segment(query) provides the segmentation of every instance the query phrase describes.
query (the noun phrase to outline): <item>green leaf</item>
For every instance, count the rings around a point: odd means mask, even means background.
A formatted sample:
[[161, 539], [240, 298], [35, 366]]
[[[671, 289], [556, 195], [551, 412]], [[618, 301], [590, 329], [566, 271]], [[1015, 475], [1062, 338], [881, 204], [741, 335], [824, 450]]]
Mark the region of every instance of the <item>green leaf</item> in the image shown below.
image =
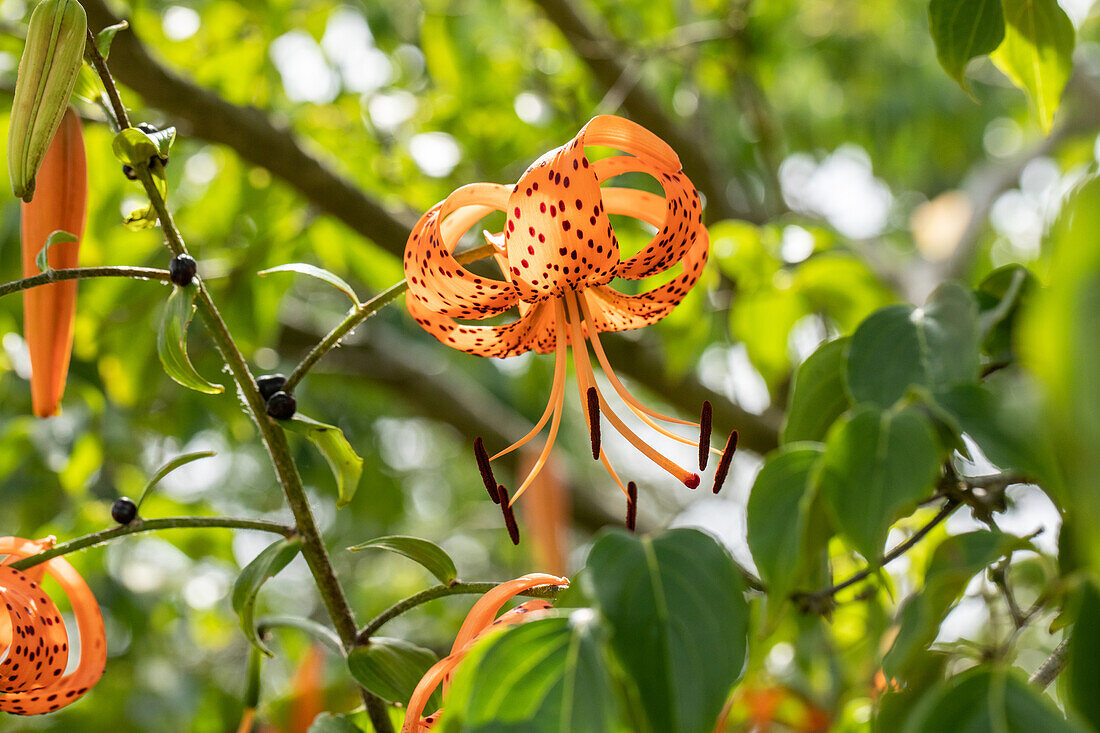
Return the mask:
[[899, 613], [900, 627], [892, 646], [882, 661], [886, 677], [908, 681], [909, 673], [919, 663], [938, 634], [941, 625], [951, 608], [965, 590], [972, 577], [1001, 558], [1027, 546], [1027, 542], [1011, 535], [988, 531], [976, 531], [947, 538], [937, 546], [927, 567], [923, 588], [904, 602]]
[[1026, 93], [1033, 111], [1044, 133], [1049, 134], [1064, 88], [1070, 77], [1073, 67], [1072, 54], [1075, 43], [1075, 30], [1068, 16], [1055, 0], [1002, 0], [1006, 24], [1003, 43], [990, 55], [993, 61], [1015, 85]]
[[352, 552], [377, 548], [400, 554], [418, 563], [428, 570], [444, 585], [449, 585], [458, 578], [456, 566], [451, 558], [441, 547], [427, 540], [406, 536], [387, 536], [374, 539], [348, 548]]
[[324, 712], [317, 716], [309, 727], [307, 733], [363, 733], [362, 729], [353, 723], [350, 719], [343, 715]]
[[261, 277], [274, 273], [283, 272], [293, 272], [309, 276], [325, 282], [344, 293], [356, 307], [361, 304], [354, 290], [348, 283], [338, 276], [322, 268], [306, 263], [289, 263], [264, 270], [257, 273]]
[[903, 733], [942, 733], [946, 731], [964, 731], [972, 733], [1079, 733], [1080, 729], [1066, 720], [1050, 701], [1010, 670], [983, 666], [973, 668], [946, 681], [924, 698], [908, 720]]
[[1010, 362], [1014, 360], [1014, 334], [1020, 312], [1025, 308], [1039, 288], [1038, 280], [1030, 271], [1018, 264], [1011, 264], [994, 270], [982, 281], [975, 292], [980, 307], [979, 322], [983, 336], [982, 350], [995, 362]]
[[265, 616], [256, 621], [257, 632], [262, 636], [269, 628], [292, 628], [305, 632], [337, 654], [342, 656], [344, 652], [342, 643], [335, 631], [315, 621], [306, 618], [290, 616]]
[[95, 36], [95, 45], [101, 56], [105, 59], [109, 59], [110, 49], [113, 41], [116, 34], [120, 31], [128, 28], [128, 23], [125, 19], [118, 23], [107, 27], [98, 32]]
[[637, 699], [652, 731], [676, 731], [680, 733], [710, 733], [731, 688], [740, 675], [746, 651], [748, 608], [744, 599], [742, 579], [730, 555], [713, 538], [697, 530], [680, 528], [652, 537], [637, 537], [617, 530], [600, 534], [590, 552], [587, 568], [591, 591], [610, 632], [610, 642], [621, 667], [637, 687]]
[[852, 338], [848, 352], [847, 381], [849, 391], [857, 403], [867, 401], [886, 408], [899, 400], [914, 386], [942, 389], [961, 383], [975, 383], [979, 377], [979, 356], [980, 334], [977, 318], [977, 304], [969, 291], [956, 283], [947, 283], [937, 288], [923, 308], [917, 309], [907, 305], [890, 306], [875, 312], [858, 327]]
[[1064, 674], [1063, 688], [1073, 709], [1095, 729], [1100, 730], [1100, 675], [1097, 675], [1096, 662], [1100, 657], [1100, 590], [1094, 577], [1089, 577], [1082, 583], [1073, 601], [1076, 621], [1070, 633], [1067, 665]]
[[277, 541], [266, 548], [241, 571], [235, 582], [232, 594], [232, 608], [239, 617], [240, 625], [246, 636], [252, 644], [267, 656], [273, 656], [272, 652], [265, 647], [259, 637], [254, 620], [254, 612], [258, 594], [264, 583], [283, 569], [298, 553], [301, 547], [301, 540], [297, 538], [286, 538]]
[[336, 480], [338, 492], [337, 507], [342, 508], [348, 505], [354, 497], [363, 471], [363, 460], [354, 450], [341, 430], [335, 426], [322, 423], [300, 414], [295, 414], [291, 419], [278, 422], [283, 428], [305, 436], [317, 447], [329, 465]]
[[136, 504], [139, 509], [143, 502], [150, 493], [160, 481], [173, 471], [183, 466], [200, 459], [215, 456], [217, 452], [208, 450], [194, 452], [180, 455], [169, 461], [160, 467], [147, 483], [141, 494]]
[[471, 650], [458, 669], [448, 695], [441, 723], [443, 733], [561, 733], [618, 733], [624, 731], [600, 642], [601, 630], [591, 609], [579, 609], [566, 616], [537, 619], [485, 637]]
[[105, 90], [99, 76], [86, 64], [82, 64], [72, 94], [79, 99], [89, 103], [95, 104], [104, 103]]
[[920, 500], [927, 497], [940, 469], [941, 456], [930, 421], [913, 407], [898, 411], [881, 411], [871, 406], [863, 406], [856, 409], [830, 431], [820, 473], [820, 489], [833, 518], [835, 527], [868, 562], [877, 563], [881, 557], [889, 528], [896, 520], [912, 511]]
[[193, 316], [195, 308], [193, 302], [198, 292], [198, 285], [193, 282], [185, 287], [174, 286], [165, 306], [157, 337], [157, 349], [160, 360], [168, 376], [181, 385], [206, 394], [218, 394], [224, 391], [222, 386], [208, 382], [199, 375], [190, 362], [186, 349], [186, 340], [187, 330]]
[[811, 533], [811, 523], [817, 494], [814, 481], [817, 467], [824, 450], [819, 444], [796, 443], [787, 445], [769, 455], [753, 485], [747, 505], [747, 539], [754, 561], [768, 589], [768, 618], [774, 623], [778, 610], [787, 600], [791, 592], [824, 552], [827, 538], [821, 532]]
[[258, 705], [261, 688], [262, 653], [256, 647], [252, 647], [250, 651], [249, 660], [246, 676], [246, 687], [243, 702], [244, 709], [255, 709]]
[[47, 238], [43, 246], [36, 255], [36, 265], [40, 272], [44, 272], [51, 269], [48, 260], [48, 252], [49, 248], [56, 244], [63, 243], [74, 243], [79, 241], [77, 236], [69, 232], [62, 230], [54, 230]]
[[937, 49], [937, 56], [945, 71], [965, 90], [969, 92], [964, 76], [967, 63], [972, 58], [992, 52], [1000, 45], [1005, 33], [1004, 16], [1000, 0], [931, 0], [929, 7], [930, 30]]
[[431, 651], [400, 639], [381, 637], [372, 637], [368, 644], [356, 647], [348, 656], [347, 665], [351, 674], [364, 688], [391, 703], [407, 704], [420, 680], [431, 666], [437, 661], [437, 656]]
[[851, 406], [844, 384], [846, 354], [849, 338], [842, 338], [822, 345], [798, 367], [795, 373], [785, 422], [781, 435], [781, 443], [791, 443], [797, 441], [823, 441], [832, 423]]

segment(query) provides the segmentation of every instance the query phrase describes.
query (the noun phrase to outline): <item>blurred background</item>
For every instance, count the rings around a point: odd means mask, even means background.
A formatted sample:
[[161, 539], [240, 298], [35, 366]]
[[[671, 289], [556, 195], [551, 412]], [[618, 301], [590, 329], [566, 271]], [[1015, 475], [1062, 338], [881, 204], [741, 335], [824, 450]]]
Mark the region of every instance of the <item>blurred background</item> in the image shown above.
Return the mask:
[[[169, 205], [238, 343], [257, 373], [286, 372], [346, 311], [344, 296], [311, 279], [255, 272], [287, 262], [310, 262], [347, 278], [364, 298], [399, 280], [405, 236], [419, 214], [465, 182], [512, 182], [542, 153], [566, 142], [595, 113], [622, 113], [670, 142], [705, 200], [713, 254], [705, 279], [672, 315], [654, 327], [605, 339], [612, 362], [646, 404], [695, 420], [703, 398], [715, 403], [716, 444], [735, 426], [743, 438], [728, 486], [720, 496], [688, 490], [608, 436], [610, 458], [641, 487], [639, 526], [694, 525], [710, 529], [747, 565], [743, 506], [762, 455], [777, 444], [793, 368], [825, 339], [849, 331], [872, 310], [893, 301], [919, 302], [943, 279], [976, 280], [998, 266], [1018, 261], [1043, 274], [1048, 256], [1041, 239], [1064, 197], [1100, 155], [1100, 21], [1089, 0], [1060, 0], [1079, 32], [1074, 71], [1051, 135], [1043, 137], [1022, 95], [983, 57], [969, 66], [970, 97], [940, 69], [929, 33], [926, 1], [772, 0], [765, 2], [590, 0], [367, 2], [138, 2], [127, 4], [84, 2], [95, 30], [126, 16], [132, 27], [116, 37], [110, 61], [135, 120], [179, 129], [169, 166]], [[548, 398], [554, 359], [530, 355], [495, 361], [453, 352], [419, 329], [397, 304], [363, 325], [297, 389], [300, 411], [341, 428], [367, 464], [354, 504], [337, 512], [332, 475], [309, 443], [292, 441], [321, 526], [360, 621], [433, 582], [421, 568], [396, 556], [346, 552], [343, 548], [383, 534], [410, 534], [436, 540], [456, 558], [461, 578], [480, 581], [578, 567], [594, 530], [624, 521], [625, 499], [589, 454], [583, 415], [574, 395], [542, 493], [561, 492], [569, 525], [556, 551], [531, 540], [540, 530], [525, 520], [535, 489], [520, 504], [526, 540], [514, 549], [481, 485], [470, 444], [480, 434], [492, 453], [527, 432]], [[210, 449], [218, 454], [173, 473], [142, 509], [144, 517], [217, 514], [290, 519], [256, 433], [231, 391], [213, 398], [182, 389], [164, 375], [155, 352], [155, 331], [167, 289], [158, 283], [105, 279], [81, 282], [73, 360], [61, 418], [32, 418], [20, 298], [0, 299], [0, 534], [71, 537], [111, 525], [109, 506], [120, 495], [135, 496], [158, 466], [181, 452]], [[0, 719], [2, 730], [224, 731], [236, 727], [248, 650], [226, 597], [238, 570], [271, 540], [247, 531], [177, 530], [134, 536], [72, 557], [103, 605], [111, 654], [106, 675], [90, 698], [48, 719]], [[92, 106], [84, 109], [91, 193], [81, 264], [168, 265], [159, 230], [129, 231], [120, 222], [143, 198], [110, 153], [112, 133]], [[280, 654], [265, 666], [264, 716], [276, 730], [292, 730], [293, 677], [309, 643], [299, 632], [281, 631], [272, 642]], [[798, 670], [811, 695], [837, 694], [865, 627], [885, 620], [839, 613], [833, 638], [797, 642], [833, 648], [838, 669]], [[447, 647], [470, 598], [436, 601], [387, 625], [383, 631], [439, 650]], [[325, 616], [300, 558], [265, 588], [261, 610]], [[0, 98], [10, 104], [29, 2], [6, 0], [0, 7]], [[1037, 541], [1053, 548], [1058, 516], [1047, 499], [1020, 486], [1005, 530], [1049, 530]], [[19, 277], [18, 200], [0, 200], [0, 281]], [[190, 338], [191, 360], [207, 379], [229, 383], [210, 342], [197, 324]], [[762, 653], [760, 667], [775, 678], [791, 672], [797, 629]], [[333, 658], [324, 676], [328, 707], [349, 709], [356, 698]], [[976, 638], [990, 621], [981, 602], [955, 617], [957, 636]], [[618, 233], [628, 249], [642, 247], [650, 233], [624, 220]], [[690, 464], [694, 449], [653, 438], [668, 453]], [[891, 567], [900, 596], [911, 586], [904, 561]], [[497, 473], [508, 484], [520, 468], [511, 463]], [[947, 531], [969, 527], [961, 514]]]

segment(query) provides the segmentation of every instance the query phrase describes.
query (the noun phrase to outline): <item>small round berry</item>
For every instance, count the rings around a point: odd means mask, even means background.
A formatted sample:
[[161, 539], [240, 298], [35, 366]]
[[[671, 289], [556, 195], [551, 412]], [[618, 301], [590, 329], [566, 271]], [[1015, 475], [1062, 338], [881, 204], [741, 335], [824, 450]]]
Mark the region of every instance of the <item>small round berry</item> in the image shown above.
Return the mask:
[[196, 273], [197, 268], [197, 264], [193, 257], [187, 254], [180, 254], [173, 258], [170, 263], [169, 269], [170, 279], [172, 283], [181, 287], [185, 287], [191, 283]]
[[111, 510], [111, 515], [113, 519], [121, 525], [126, 525], [132, 522], [137, 516], [137, 506], [132, 500], [126, 497], [121, 497], [113, 503]]
[[290, 418], [296, 413], [296, 399], [291, 395], [283, 391], [277, 391], [267, 400], [266, 407], [266, 411], [269, 416], [279, 420], [285, 420]]
[[125, 177], [130, 180], [137, 180], [137, 175], [133, 167], [124, 164], [122, 167], [122, 170]]
[[271, 398], [275, 393], [281, 391], [286, 382], [286, 376], [279, 373], [260, 376], [257, 380], [257, 384], [259, 391], [265, 402]]
[[137, 129], [147, 134], [152, 134], [158, 132], [158, 128], [151, 124], [146, 122], [141, 122], [136, 125]]

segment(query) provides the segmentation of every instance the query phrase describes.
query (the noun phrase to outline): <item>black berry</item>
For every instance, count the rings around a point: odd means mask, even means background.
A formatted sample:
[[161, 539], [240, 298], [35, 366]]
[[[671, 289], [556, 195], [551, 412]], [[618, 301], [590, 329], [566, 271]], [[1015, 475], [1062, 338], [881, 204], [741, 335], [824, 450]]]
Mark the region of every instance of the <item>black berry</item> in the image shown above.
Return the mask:
[[196, 273], [197, 268], [197, 264], [193, 257], [187, 254], [180, 254], [173, 258], [170, 263], [169, 269], [170, 279], [172, 283], [181, 287], [185, 287], [191, 283]]
[[124, 164], [122, 167], [122, 170], [125, 177], [130, 180], [137, 180], [137, 175], [133, 167]]
[[266, 403], [276, 392], [281, 391], [286, 382], [286, 377], [281, 374], [271, 374], [262, 376], [257, 379], [257, 384], [259, 391]]
[[147, 134], [153, 134], [159, 131], [158, 128], [151, 124], [146, 122], [141, 122], [136, 125], [137, 129]]
[[132, 522], [137, 516], [137, 506], [132, 500], [126, 497], [121, 497], [113, 503], [111, 510], [111, 515], [113, 519], [121, 525], [126, 525]]
[[266, 411], [269, 416], [279, 420], [285, 420], [290, 418], [296, 413], [296, 399], [291, 395], [283, 391], [277, 391], [266, 401]]

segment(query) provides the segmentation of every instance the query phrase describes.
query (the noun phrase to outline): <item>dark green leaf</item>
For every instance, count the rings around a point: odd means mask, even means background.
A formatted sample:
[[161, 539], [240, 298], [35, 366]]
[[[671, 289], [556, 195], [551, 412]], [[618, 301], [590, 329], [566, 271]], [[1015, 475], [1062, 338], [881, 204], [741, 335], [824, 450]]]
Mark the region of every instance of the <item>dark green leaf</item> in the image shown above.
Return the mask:
[[351, 552], [374, 548], [382, 549], [403, 555], [425, 567], [445, 586], [458, 578], [457, 570], [452, 559], [441, 547], [427, 540], [406, 536], [387, 536], [374, 539], [348, 548]]
[[971, 669], [948, 680], [924, 698], [907, 722], [904, 733], [943, 733], [947, 731], [963, 731], [973, 733], [1080, 733], [1079, 728], [1067, 722], [1054, 705], [1010, 670], [983, 666]]
[[1055, 0], [1001, 0], [1006, 24], [1003, 42], [992, 55], [993, 61], [1009, 78], [1014, 84], [1025, 92], [1043, 132], [1049, 134], [1062, 93], [1073, 69], [1072, 55], [1075, 43], [1075, 30], [1068, 16]]
[[937, 289], [923, 308], [916, 309], [906, 305], [889, 306], [874, 313], [859, 326], [852, 338], [848, 353], [847, 382], [850, 393], [857, 402], [870, 402], [888, 408], [915, 386], [944, 389], [956, 384], [977, 382], [979, 375], [979, 356], [980, 334], [977, 318], [977, 305], [971, 293], [956, 283], [946, 283]]
[[69, 243], [78, 242], [78, 238], [72, 233], [62, 230], [54, 230], [47, 238], [43, 246], [36, 256], [36, 266], [40, 272], [44, 272], [50, 269], [48, 261], [48, 251], [51, 246], [61, 243]]
[[916, 666], [938, 634], [941, 624], [949, 611], [964, 591], [973, 576], [1001, 558], [1027, 546], [1026, 541], [1010, 535], [987, 531], [976, 531], [950, 537], [937, 546], [927, 569], [923, 588], [905, 601], [900, 611], [900, 628], [892, 646], [882, 662], [886, 677], [907, 681], [910, 670]]
[[433, 652], [403, 640], [384, 637], [372, 637], [367, 645], [358, 646], [348, 655], [347, 664], [352, 676], [367, 690], [389, 702], [407, 704], [421, 678], [438, 659]]
[[754, 561], [768, 589], [768, 617], [774, 621], [778, 610], [824, 549], [824, 542], [812, 541], [810, 529], [816, 497], [814, 478], [824, 449], [819, 444], [797, 443], [788, 445], [769, 455], [752, 488], [747, 507], [747, 539]]
[[307, 733], [363, 733], [363, 731], [344, 715], [335, 714], [326, 712], [317, 716], [309, 727]]
[[889, 528], [896, 520], [912, 511], [920, 500], [928, 496], [933, 483], [939, 474], [941, 455], [929, 420], [913, 407], [899, 411], [882, 411], [870, 406], [858, 408], [834, 427], [829, 436], [820, 474], [820, 489], [833, 518], [835, 527], [868, 562], [876, 563], [881, 557]]
[[1088, 578], [1081, 584], [1073, 603], [1076, 620], [1070, 634], [1067, 664], [1064, 675], [1064, 689], [1074, 710], [1095, 729], [1100, 730], [1100, 677], [1097, 673], [1096, 665], [1100, 655], [1100, 591], [1095, 578]]
[[851, 406], [844, 384], [846, 354], [849, 338], [843, 338], [822, 345], [798, 367], [795, 373], [786, 419], [781, 435], [781, 443], [788, 443], [805, 440], [814, 441], [823, 441], [832, 423]]
[[965, 90], [969, 91], [964, 76], [967, 62], [974, 57], [990, 53], [1000, 45], [1005, 33], [1003, 12], [1000, 0], [931, 0], [929, 7], [930, 30], [937, 49], [937, 56], [944, 69]]
[[338, 276], [322, 268], [306, 263], [290, 263], [267, 269], [256, 273], [262, 277], [272, 273], [285, 272], [293, 272], [309, 276], [325, 282], [344, 293], [356, 306], [361, 304], [354, 290], [348, 283]]
[[325, 424], [296, 413], [291, 419], [280, 421], [280, 425], [287, 429], [305, 436], [318, 448], [329, 465], [336, 480], [338, 491], [337, 508], [343, 508], [351, 502], [357, 490], [363, 468], [363, 460], [354, 450], [340, 429], [332, 425]]
[[730, 555], [712, 537], [694, 529], [674, 529], [655, 537], [638, 537], [619, 531], [607, 532], [598, 537], [586, 563], [592, 592], [609, 629], [611, 645], [620, 663], [636, 687], [640, 704], [652, 731], [677, 731], [681, 733], [710, 733], [730, 689], [740, 675], [745, 654], [748, 616], [741, 577]]
[[174, 286], [165, 306], [157, 337], [157, 350], [162, 364], [168, 376], [181, 385], [206, 394], [220, 394], [223, 390], [222, 386], [208, 382], [199, 375], [190, 362], [186, 349], [186, 334], [195, 309], [193, 302], [198, 290], [198, 285], [194, 282], [185, 287]]
[[301, 547], [301, 539], [280, 539], [267, 547], [241, 571], [235, 582], [232, 594], [232, 607], [239, 617], [240, 625], [246, 636], [253, 645], [268, 656], [273, 656], [260, 640], [254, 621], [254, 612], [258, 594], [264, 583], [283, 569], [297, 554]]
[[216, 452], [208, 450], [194, 452], [180, 455], [169, 461], [160, 467], [147, 483], [140, 496], [137, 502], [138, 509], [150, 493], [162, 479], [175, 470], [187, 464], [203, 458], [216, 456]]
[[537, 619], [489, 636], [477, 644], [459, 667], [447, 698], [441, 725], [444, 733], [595, 733], [618, 733], [624, 731], [599, 639], [601, 632], [593, 612], [581, 608], [568, 616]]

